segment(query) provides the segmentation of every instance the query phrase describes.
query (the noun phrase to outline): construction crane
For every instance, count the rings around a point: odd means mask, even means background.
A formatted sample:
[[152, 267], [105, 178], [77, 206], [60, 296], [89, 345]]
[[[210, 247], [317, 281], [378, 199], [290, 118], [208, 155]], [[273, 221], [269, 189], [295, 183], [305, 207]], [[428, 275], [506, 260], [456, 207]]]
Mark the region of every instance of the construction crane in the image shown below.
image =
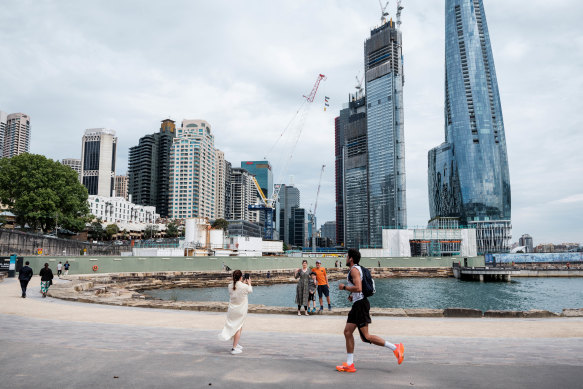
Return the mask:
[[316, 217], [316, 213], [321, 184], [323, 173], [326, 165], [322, 165], [317, 192], [316, 198], [314, 206], [314, 210], [312, 214], [312, 249], [315, 254], [316, 251], [316, 221], [315, 223]]
[[381, 2], [381, 0], [379, 0], [379, 4], [381, 9], [381, 15], [382, 13], [381, 20], [381, 25], [384, 25], [386, 22], [387, 18], [389, 15], [389, 14], [386, 10], [389, 4], [389, 2], [388, 0], [384, 6], [383, 6]]
[[364, 80], [364, 77], [360, 78], [357, 76], [355, 76], [357, 83], [355, 87], [358, 93], [357, 94], [361, 96], [362, 94], [363, 89], [362, 85]]
[[[258, 204], [249, 205], [247, 209], [254, 211], [262, 211], [264, 214], [265, 224], [263, 236], [265, 240], [273, 240], [275, 205], [277, 202], [282, 185], [276, 185], [273, 191], [273, 195], [268, 198], [261, 188], [254, 176], [253, 181], [262, 203]], [[284, 167], [284, 176], [292, 157], [301, 134], [304, 125], [307, 109], [313, 102], [321, 82], [326, 80], [326, 76], [320, 73], [309, 95], [303, 95], [304, 101], [290, 122], [276, 141], [272, 148], [273, 149], [285, 132], [294, 125], [298, 127], [298, 133], [294, 140], [293, 144], [289, 153], [288, 160]]]
[[397, 27], [400, 27], [401, 23], [401, 15], [402, 11], [404, 8], [401, 3], [401, 0], [397, 0], [397, 11], [396, 15], [397, 23], [396, 21]]

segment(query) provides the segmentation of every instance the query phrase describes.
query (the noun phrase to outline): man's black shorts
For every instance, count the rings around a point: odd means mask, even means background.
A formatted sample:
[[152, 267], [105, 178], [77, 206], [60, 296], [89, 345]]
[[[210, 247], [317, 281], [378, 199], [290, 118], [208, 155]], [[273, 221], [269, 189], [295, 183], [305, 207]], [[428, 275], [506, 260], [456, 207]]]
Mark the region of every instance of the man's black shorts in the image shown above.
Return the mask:
[[365, 327], [372, 322], [370, 315], [370, 304], [367, 298], [358, 301], [353, 304], [351, 309], [348, 315], [347, 323], [355, 324], [359, 328]]
[[322, 295], [329, 297], [329, 286], [327, 285], [318, 285], [318, 294], [319, 298], [322, 298]]

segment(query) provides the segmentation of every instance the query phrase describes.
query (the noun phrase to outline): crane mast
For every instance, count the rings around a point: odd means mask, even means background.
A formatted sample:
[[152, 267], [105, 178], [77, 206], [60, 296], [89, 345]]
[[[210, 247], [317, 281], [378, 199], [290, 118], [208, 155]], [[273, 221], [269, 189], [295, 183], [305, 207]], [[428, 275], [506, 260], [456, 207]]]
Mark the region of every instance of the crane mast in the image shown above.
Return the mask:
[[318, 200], [318, 199], [320, 191], [322, 178], [324, 170], [326, 165], [322, 165], [317, 192], [314, 208], [314, 211], [312, 215], [312, 249], [314, 253], [317, 251], [316, 248], [316, 221], [315, 223]]

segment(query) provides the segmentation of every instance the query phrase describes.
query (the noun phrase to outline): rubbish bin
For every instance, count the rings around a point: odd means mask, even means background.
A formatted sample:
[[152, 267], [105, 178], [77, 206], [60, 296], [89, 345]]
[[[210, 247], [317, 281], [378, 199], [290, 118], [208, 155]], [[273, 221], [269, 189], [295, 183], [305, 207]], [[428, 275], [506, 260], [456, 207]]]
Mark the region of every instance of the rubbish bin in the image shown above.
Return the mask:
[[15, 277], [15, 273], [17, 256], [16, 254], [12, 254], [10, 257], [10, 262], [9, 266], [8, 275], [9, 278], [13, 278]]

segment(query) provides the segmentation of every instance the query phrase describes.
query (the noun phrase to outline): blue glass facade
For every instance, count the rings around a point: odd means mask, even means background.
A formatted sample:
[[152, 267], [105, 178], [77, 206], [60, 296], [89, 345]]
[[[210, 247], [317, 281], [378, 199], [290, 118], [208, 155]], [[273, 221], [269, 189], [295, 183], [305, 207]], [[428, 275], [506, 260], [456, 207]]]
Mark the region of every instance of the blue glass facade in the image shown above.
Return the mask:
[[429, 151], [429, 197], [431, 218], [448, 216], [459, 217], [462, 224], [466, 225], [472, 222], [510, 220], [511, 201], [509, 175], [504, 127], [500, 100], [488, 29], [482, 0], [446, 0], [445, 103], [444, 111], [445, 121], [445, 143]]
[[273, 193], [273, 178], [272, 167], [268, 161], [241, 161], [241, 168], [245, 169], [250, 173], [255, 176], [264, 194], [269, 199]]
[[407, 228], [406, 211], [406, 196], [403, 100], [403, 75], [402, 34], [391, 21], [372, 31], [371, 36], [365, 43], [366, 97], [368, 168], [369, 226], [370, 246], [382, 246], [382, 228]]

